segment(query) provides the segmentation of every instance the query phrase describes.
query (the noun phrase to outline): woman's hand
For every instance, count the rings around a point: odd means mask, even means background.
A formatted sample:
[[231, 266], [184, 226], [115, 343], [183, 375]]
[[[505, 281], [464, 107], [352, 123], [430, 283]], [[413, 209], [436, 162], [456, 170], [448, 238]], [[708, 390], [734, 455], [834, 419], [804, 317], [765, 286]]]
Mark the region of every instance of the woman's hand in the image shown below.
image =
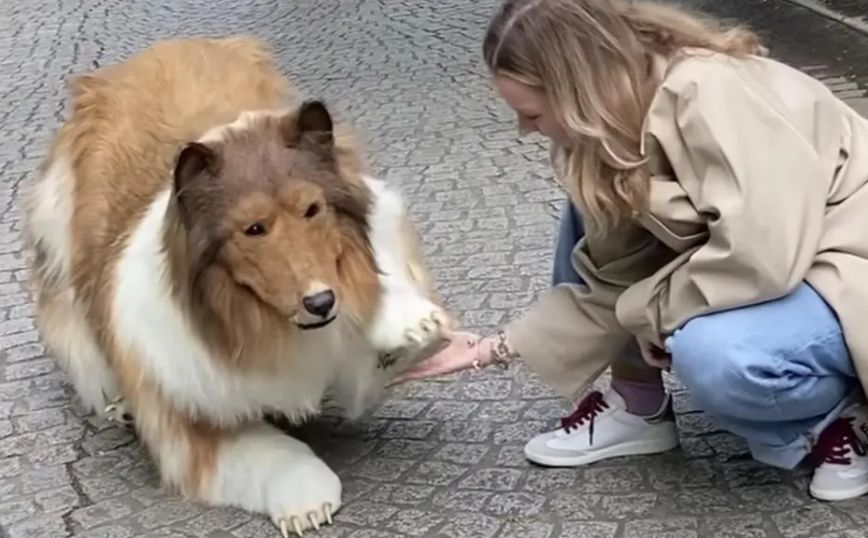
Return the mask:
[[671, 355], [666, 351], [649, 342], [637, 338], [637, 340], [642, 358], [648, 365], [665, 370], [669, 370], [671, 367]]
[[478, 348], [485, 339], [475, 334], [466, 332], [454, 332], [451, 336], [451, 342], [444, 348], [418, 363], [410, 369], [402, 373], [390, 382], [390, 386], [415, 379], [420, 379], [452, 373], [474, 367], [477, 363]]
[[514, 358], [501, 333], [483, 338], [473, 333], [463, 332], [453, 332], [450, 344], [430, 357], [423, 360], [410, 369], [397, 376], [389, 385], [391, 386], [415, 379], [421, 379], [448, 374], [472, 368], [479, 369], [495, 362], [505, 366], [507, 360]]

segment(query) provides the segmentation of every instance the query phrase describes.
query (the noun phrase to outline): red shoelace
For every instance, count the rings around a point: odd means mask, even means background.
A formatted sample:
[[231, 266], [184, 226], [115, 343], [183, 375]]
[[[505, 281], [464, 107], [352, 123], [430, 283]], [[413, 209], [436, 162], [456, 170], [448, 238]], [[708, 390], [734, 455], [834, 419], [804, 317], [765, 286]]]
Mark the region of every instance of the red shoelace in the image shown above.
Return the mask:
[[817, 465], [824, 463], [847, 465], [851, 463], [850, 451], [859, 456], [866, 456], [866, 447], [856, 433], [854, 426], [855, 418], [851, 417], [842, 417], [831, 423], [820, 435], [812, 451], [812, 457]]
[[561, 419], [561, 426], [567, 433], [584, 425], [586, 421], [589, 423], [589, 443], [593, 445], [593, 437], [595, 417], [609, 407], [604, 398], [602, 392], [595, 391], [588, 394], [578, 405], [575, 411], [567, 417]]

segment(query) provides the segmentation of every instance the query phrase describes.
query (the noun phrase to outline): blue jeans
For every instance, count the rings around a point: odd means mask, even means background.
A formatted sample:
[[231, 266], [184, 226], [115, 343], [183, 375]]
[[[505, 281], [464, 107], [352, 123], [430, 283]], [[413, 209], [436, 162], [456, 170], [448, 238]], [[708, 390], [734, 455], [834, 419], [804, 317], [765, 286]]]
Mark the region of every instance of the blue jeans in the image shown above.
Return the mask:
[[[721, 427], [746, 439], [754, 458], [769, 465], [789, 469], [798, 465], [810, 451], [818, 434], [849, 405], [861, 397], [861, 389], [836, 315], [811, 286], [805, 282], [791, 294], [781, 299], [693, 318], [667, 338], [665, 344], [672, 356], [673, 368], [697, 405], [716, 419]], [[582, 282], [571, 263], [571, 252], [584, 233], [581, 219], [573, 205], [567, 202], [561, 222], [556, 246], [553, 273], [554, 284]], [[637, 351], [632, 351], [625, 360], [642, 360]]]

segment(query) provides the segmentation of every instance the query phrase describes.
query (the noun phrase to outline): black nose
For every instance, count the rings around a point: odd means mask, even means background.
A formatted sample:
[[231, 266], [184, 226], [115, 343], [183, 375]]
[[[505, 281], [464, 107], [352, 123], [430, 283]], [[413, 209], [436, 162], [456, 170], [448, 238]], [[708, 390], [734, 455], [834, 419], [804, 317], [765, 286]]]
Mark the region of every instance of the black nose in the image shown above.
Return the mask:
[[313, 295], [304, 297], [302, 301], [305, 309], [312, 314], [321, 317], [327, 316], [331, 311], [335, 303], [335, 296], [332, 290], [326, 290]]

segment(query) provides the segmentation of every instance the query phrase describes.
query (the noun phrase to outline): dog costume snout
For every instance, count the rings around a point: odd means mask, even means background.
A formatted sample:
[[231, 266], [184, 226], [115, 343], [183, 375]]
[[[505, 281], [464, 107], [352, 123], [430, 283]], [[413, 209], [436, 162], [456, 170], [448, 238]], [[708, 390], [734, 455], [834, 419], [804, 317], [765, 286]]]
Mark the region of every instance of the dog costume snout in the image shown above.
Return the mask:
[[335, 304], [335, 296], [333, 290], [326, 290], [307, 296], [305, 296], [302, 301], [305, 310], [314, 315], [324, 318], [330, 314]]

